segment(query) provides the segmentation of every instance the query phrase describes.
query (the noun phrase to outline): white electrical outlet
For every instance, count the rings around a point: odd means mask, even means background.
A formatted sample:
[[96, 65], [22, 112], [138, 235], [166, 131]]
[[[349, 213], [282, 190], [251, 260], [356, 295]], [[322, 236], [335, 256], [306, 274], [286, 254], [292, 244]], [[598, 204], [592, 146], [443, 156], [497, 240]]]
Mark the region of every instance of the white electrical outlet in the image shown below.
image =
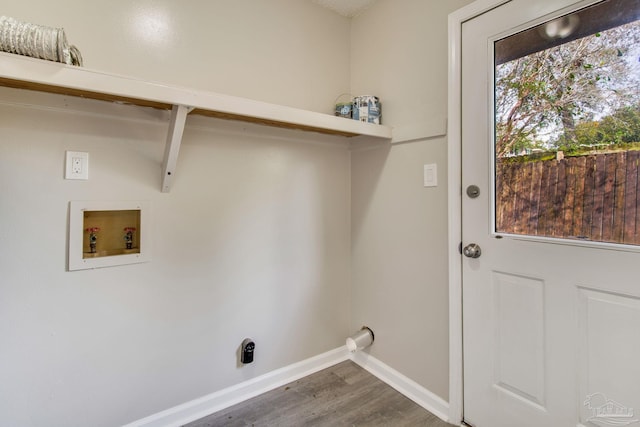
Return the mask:
[[66, 151], [65, 175], [65, 179], [78, 180], [88, 180], [89, 156], [88, 152], [82, 152]]

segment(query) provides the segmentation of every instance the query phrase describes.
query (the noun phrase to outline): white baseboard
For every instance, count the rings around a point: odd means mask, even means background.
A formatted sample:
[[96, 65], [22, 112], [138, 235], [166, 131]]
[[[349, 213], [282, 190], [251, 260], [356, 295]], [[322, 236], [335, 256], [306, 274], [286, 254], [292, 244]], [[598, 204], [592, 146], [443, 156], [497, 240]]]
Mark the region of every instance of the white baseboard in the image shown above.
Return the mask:
[[446, 422], [449, 422], [449, 403], [409, 378], [375, 358], [364, 352], [360, 351], [352, 354], [351, 358], [354, 362], [416, 403]]
[[349, 353], [345, 346], [339, 348], [268, 373], [233, 386], [152, 415], [128, 424], [122, 427], [172, 427], [179, 426], [193, 421], [294, 381], [349, 359]]
[[438, 396], [392, 368], [364, 352], [349, 353], [345, 345], [344, 346], [268, 373], [236, 385], [168, 409], [128, 424], [122, 427], [175, 427], [191, 422], [299, 379], [346, 360], [351, 360], [416, 403], [443, 420], [448, 421], [449, 404]]

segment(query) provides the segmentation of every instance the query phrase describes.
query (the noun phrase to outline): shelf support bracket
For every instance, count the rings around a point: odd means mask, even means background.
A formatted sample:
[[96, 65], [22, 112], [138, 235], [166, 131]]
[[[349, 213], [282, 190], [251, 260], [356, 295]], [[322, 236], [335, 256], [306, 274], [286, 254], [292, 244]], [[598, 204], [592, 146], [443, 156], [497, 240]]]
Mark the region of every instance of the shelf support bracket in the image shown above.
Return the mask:
[[161, 191], [165, 193], [169, 192], [175, 171], [186, 120], [188, 114], [194, 108], [182, 105], [173, 105], [167, 137], [162, 168], [163, 175], [162, 178], [162, 186]]

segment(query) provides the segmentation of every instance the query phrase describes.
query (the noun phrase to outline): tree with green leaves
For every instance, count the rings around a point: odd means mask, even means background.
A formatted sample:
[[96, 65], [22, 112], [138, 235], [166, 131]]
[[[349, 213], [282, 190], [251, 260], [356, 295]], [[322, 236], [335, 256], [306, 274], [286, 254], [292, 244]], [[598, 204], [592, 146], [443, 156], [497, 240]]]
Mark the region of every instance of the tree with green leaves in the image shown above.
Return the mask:
[[633, 106], [626, 106], [617, 110], [612, 114], [604, 117], [598, 121], [589, 121], [577, 124], [575, 133], [578, 145], [582, 148], [587, 147], [609, 147], [617, 145], [630, 144], [640, 144], [640, 104]]
[[640, 21], [628, 24], [531, 54], [497, 66], [495, 80], [496, 152], [499, 157], [517, 154], [524, 148], [546, 147], [571, 151], [577, 149], [583, 141], [579, 141], [576, 131], [581, 124], [597, 121], [608, 115], [613, 118], [613, 111], [622, 111], [626, 105], [640, 105], [640, 68], [637, 63], [640, 43]]

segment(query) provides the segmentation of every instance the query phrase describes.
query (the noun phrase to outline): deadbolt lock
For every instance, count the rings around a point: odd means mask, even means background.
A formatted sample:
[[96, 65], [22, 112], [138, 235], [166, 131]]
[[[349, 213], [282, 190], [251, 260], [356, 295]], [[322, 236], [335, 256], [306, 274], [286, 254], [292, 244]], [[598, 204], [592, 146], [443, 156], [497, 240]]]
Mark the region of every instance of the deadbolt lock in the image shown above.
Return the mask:
[[474, 185], [469, 185], [466, 190], [466, 194], [471, 198], [477, 198], [480, 194], [480, 189], [478, 186]]

